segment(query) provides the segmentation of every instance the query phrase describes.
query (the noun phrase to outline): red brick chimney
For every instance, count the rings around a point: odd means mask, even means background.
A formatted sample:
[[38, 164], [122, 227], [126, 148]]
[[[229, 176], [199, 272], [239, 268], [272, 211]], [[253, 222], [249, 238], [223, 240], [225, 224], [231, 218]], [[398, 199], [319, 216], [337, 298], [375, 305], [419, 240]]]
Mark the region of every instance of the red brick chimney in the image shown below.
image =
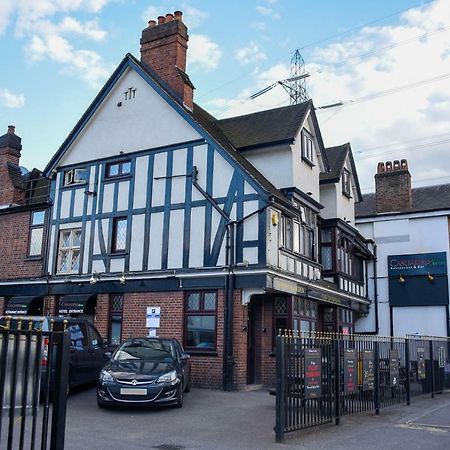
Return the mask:
[[408, 167], [407, 159], [403, 159], [400, 161], [396, 160], [392, 162], [391, 161], [378, 163], [377, 172], [375, 176], [376, 196], [376, 208], [378, 213], [395, 212], [401, 212], [409, 210], [412, 205], [411, 176]]
[[21, 142], [21, 138], [15, 134], [15, 127], [11, 125], [8, 128], [7, 133], [0, 137], [0, 206], [21, 203], [24, 199], [25, 195], [25, 191], [21, 185], [21, 175], [19, 165], [19, 161], [22, 147]]
[[182, 13], [176, 10], [174, 14], [168, 14], [158, 17], [158, 23], [154, 20], [149, 20], [149, 26], [142, 31], [142, 37], [140, 41], [141, 47], [141, 62], [146, 65], [151, 69], [169, 86], [180, 101], [186, 108], [192, 111], [193, 107], [193, 91], [194, 87], [186, 73], [186, 59], [188, 36], [187, 28], [182, 19]]

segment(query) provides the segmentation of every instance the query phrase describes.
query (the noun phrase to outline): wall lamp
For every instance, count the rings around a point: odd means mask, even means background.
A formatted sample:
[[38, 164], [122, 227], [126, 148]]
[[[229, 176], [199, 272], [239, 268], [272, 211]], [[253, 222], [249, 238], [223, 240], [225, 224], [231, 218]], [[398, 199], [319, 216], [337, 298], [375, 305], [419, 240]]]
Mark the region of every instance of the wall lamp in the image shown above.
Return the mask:
[[401, 274], [399, 278], [399, 283], [401, 284], [405, 283], [406, 280], [405, 279]]
[[124, 272], [122, 272], [122, 274], [120, 278], [119, 277], [119, 282], [121, 285], [125, 285], [127, 280], [126, 279]]
[[95, 285], [96, 283], [100, 281], [100, 276], [95, 270], [91, 277], [89, 281], [89, 282], [91, 285]]
[[428, 273], [427, 277], [430, 282], [431, 282], [435, 279], [434, 278], [428, 271]]

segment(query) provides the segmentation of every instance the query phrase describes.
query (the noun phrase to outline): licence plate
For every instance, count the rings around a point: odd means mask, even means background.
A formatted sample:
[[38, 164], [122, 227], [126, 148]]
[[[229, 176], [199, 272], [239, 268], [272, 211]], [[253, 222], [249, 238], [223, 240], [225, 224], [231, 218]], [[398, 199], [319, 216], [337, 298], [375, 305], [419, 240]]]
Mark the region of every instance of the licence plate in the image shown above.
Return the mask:
[[121, 388], [120, 390], [120, 394], [123, 395], [147, 395], [147, 389], [137, 388]]

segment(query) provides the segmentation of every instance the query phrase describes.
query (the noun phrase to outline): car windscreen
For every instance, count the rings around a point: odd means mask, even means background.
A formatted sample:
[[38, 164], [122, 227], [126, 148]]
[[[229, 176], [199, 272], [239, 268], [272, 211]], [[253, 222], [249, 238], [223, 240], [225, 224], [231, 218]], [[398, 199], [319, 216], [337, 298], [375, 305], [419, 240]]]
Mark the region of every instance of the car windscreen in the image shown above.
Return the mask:
[[161, 361], [168, 358], [173, 359], [173, 354], [172, 347], [168, 341], [133, 340], [124, 343], [115, 353], [113, 359], [117, 361], [130, 361], [134, 360], [153, 361]]

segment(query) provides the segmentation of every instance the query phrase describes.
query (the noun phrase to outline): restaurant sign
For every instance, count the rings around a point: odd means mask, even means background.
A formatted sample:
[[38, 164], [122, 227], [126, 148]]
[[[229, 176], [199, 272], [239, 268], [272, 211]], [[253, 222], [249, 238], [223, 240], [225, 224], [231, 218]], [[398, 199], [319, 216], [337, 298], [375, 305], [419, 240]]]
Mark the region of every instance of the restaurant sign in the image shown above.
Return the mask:
[[447, 274], [447, 263], [446, 252], [440, 252], [438, 253], [427, 253], [403, 255], [394, 255], [388, 256], [388, 272], [389, 276], [397, 277], [400, 275], [406, 276], [411, 275], [443, 275]]
[[322, 383], [322, 375], [321, 352], [321, 348], [306, 348], [305, 351], [305, 399], [313, 399], [321, 397]]

